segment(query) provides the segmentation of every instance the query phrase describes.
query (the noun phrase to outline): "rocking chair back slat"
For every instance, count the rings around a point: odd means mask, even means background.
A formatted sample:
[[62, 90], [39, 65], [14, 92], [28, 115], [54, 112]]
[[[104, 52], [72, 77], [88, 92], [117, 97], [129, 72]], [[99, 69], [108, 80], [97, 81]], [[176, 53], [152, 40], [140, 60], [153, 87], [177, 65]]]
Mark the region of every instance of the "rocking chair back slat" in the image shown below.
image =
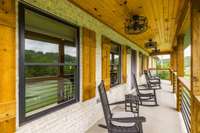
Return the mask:
[[110, 120], [112, 116], [109, 104], [108, 99], [105, 88], [104, 82], [103, 79], [98, 87], [100, 97], [102, 104], [101, 102], [103, 109], [104, 115], [106, 123], [108, 127], [111, 125], [111, 121]]

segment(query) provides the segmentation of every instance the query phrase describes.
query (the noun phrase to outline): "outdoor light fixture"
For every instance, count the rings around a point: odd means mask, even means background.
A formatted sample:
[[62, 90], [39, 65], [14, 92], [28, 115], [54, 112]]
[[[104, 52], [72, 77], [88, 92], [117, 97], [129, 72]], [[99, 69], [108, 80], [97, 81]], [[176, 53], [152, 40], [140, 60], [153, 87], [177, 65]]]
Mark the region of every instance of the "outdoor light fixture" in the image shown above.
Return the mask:
[[148, 28], [148, 22], [147, 17], [144, 16], [134, 15], [132, 16], [126, 20], [125, 25], [125, 32], [128, 34], [139, 34], [145, 32]]
[[157, 42], [156, 41], [152, 41], [152, 39], [149, 39], [149, 41], [145, 43], [145, 47], [148, 48], [152, 48], [150, 49], [155, 48], [157, 47]]
[[152, 54], [156, 54], [160, 52], [160, 49], [156, 49], [158, 48], [156, 46], [154, 50], [152, 50]]

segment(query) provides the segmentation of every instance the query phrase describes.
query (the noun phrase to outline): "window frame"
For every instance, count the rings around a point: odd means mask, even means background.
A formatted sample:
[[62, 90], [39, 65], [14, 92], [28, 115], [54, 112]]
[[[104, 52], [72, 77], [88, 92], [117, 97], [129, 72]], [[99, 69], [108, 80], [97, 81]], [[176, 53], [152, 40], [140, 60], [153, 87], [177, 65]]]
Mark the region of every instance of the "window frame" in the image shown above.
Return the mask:
[[[119, 82], [120, 83], [115, 84], [111, 84], [111, 70], [110, 73], [110, 86], [111, 88], [116, 86], [120, 84], [121, 84], [121, 80], [122, 76], [121, 78], [122, 74], [121, 70], [122, 68], [122, 61], [121, 63], [122, 59], [121, 60], [122, 56], [121, 45], [115, 42], [111, 41], [111, 48], [113, 44], [114, 45], [120, 46], [119, 47], [119, 64], [116, 66], [119, 66], [119, 80], [118, 78]], [[110, 61], [110, 67], [111, 67], [112, 63], [111, 65], [111, 59]], [[111, 50], [110, 53], [111, 55]], [[110, 69], [111, 69], [111, 68], [110, 68]]]
[[[76, 103], [80, 101], [80, 43], [79, 45], [80, 39], [80, 29], [78, 26], [68, 22], [59, 17], [55, 16], [55, 15], [43, 10], [28, 4], [24, 2], [19, 2], [18, 5], [19, 13], [18, 11], [19, 20], [18, 18], [18, 23], [19, 31], [18, 29], [19, 37], [19, 52], [18, 56], [19, 56], [18, 62], [19, 66], [18, 64], [19, 70], [18, 68], [19, 86], [19, 126], [21, 126], [28, 122], [43, 116], [60, 109], [70, 105]], [[29, 10], [43, 16], [47, 17], [56, 21], [72, 27], [76, 29], [75, 42], [75, 43], [77, 50], [77, 72], [76, 70], [77, 75], [75, 75], [76, 81], [75, 85], [76, 83], [77, 89], [74, 91], [76, 91], [76, 95], [75, 99], [70, 101], [66, 101], [48, 109], [42, 111], [26, 117], [25, 108], [25, 68], [25, 51], [24, 53], [25, 47], [25, 10]]]

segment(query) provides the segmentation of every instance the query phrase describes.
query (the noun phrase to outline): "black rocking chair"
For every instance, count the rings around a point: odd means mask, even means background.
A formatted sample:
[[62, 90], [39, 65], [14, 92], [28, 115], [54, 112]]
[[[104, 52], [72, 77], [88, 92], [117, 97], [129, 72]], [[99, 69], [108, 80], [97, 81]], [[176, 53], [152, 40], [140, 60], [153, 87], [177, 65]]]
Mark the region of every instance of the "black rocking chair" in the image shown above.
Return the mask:
[[[103, 80], [100, 85], [98, 87], [100, 98], [103, 110], [106, 123], [106, 126], [101, 126], [108, 129], [108, 133], [143, 133], [142, 124], [142, 122], [145, 122], [145, 118], [143, 117], [135, 117], [113, 118], [113, 116], [111, 112], [107, 96]], [[112, 124], [116, 122], [123, 123], [133, 123], [133, 125], [129, 126], [119, 126]]]
[[150, 78], [152, 79], [156, 79], [160, 80], [160, 78], [161, 77], [152, 75], [150, 70], [147, 70], [148, 73]]
[[[132, 86], [135, 88], [136, 88], [136, 92], [138, 97], [139, 97], [140, 103], [140, 105], [145, 106], [158, 106], [156, 94], [156, 91], [157, 89], [153, 87], [149, 84], [147, 82], [147, 85], [143, 86], [142, 89], [138, 86], [135, 74], [132, 73], [133, 79], [134, 81]], [[145, 103], [155, 103], [153, 104], [143, 104]]]
[[149, 84], [152, 88], [159, 89], [161, 89], [161, 82], [160, 78], [154, 77], [152, 77], [149, 75], [147, 70], [144, 70], [144, 74], [148, 85]]

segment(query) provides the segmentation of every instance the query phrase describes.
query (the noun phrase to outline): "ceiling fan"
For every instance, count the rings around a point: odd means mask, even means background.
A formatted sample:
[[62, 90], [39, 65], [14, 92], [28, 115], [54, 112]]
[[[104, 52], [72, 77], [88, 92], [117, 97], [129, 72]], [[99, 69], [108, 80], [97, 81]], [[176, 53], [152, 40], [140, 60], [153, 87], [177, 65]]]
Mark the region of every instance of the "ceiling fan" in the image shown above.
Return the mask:
[[125, 33], [130, 34], [139, 34], [144, 32], [147, 31], [148, 27], [148, 22], [147, 17], [143, 16], [136, 15], [132, 15], [126, 20], [125, 25]]
[[145, 47], [147, 48], [151, 48], [152, 49], [157, 47], [157, 42], [152, 40], [153, 39], [149, 39], [149, 41], [145, 43]]

